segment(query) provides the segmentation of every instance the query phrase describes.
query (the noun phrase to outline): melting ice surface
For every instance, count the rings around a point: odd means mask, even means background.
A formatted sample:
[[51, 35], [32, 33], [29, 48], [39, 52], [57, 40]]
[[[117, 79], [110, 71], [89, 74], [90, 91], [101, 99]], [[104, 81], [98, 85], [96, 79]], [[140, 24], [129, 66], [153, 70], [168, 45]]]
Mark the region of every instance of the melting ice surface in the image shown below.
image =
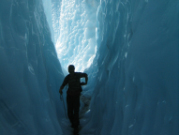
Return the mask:
[[66, 118], [63, 104], [60, 100], [58, 90], [64, 78], [62, 70], [70, 63], [75, 64], [77, 72], [85, 70], [89, 76], [89, 82], [82, 93], [81, 101], [81, 135], [170, 135], [179, 135], [179, 89], [178, 84], [179, 80], [178, 39], [179, 32], [178, 23], [178, 1], [132, 0], [75, 0], [53, 0], [49, 1], [45, 0], [31, 0], [13, 1], [1, 0], [0, 5], [0, 134], [4, 135], [15, 134], [28, 134], [32, 135], [37, 134], [53, 134], [66, 135], [70, 134], [71, 130], [68, 119]]
[[[77, 71], [83, 71], [87, 68], [89, 68], [92, 63], [97, 51], [97, 44], [96, 37], [98, 24], [96, 16], [97, 7], [99, 2], [94, 0], [88, 1], [67, 0], [63, 0], [60, 2], [60, 7], [58, 7], [57, 11], [54, 7], [54, 3], [46, 0], [43, 0], [44, 4], [44, 7], [46, 11], [47, 18], [51, 18], [51, 20], [49, 19], [48, 21], [50, 25], [51, 23], [53, 27], [51, 31], [54, 33], [55, 37], [55, 44], [58, 56], [61, 64], [64, 68], [66, 70], [69, 64], [74, 64]], [[53, 14], [48, 14], [49, 12]], [[56, 30], [59, 32], [54, 32]]]

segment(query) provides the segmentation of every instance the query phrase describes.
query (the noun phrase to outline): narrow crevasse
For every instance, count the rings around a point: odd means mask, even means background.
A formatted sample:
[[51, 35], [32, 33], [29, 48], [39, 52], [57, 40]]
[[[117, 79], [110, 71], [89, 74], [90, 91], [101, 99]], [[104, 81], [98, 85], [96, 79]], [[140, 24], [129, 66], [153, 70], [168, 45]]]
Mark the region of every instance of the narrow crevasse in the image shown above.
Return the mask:
[[166, 1], [144, 0], [118, 0], [114, 1], [110, 0], [44, 0], [1, 0], [0, 5], [0, 134], [4, 135], [15, 134], [60, 134], [70, 134], [71, 130], [66, 117], [63, 102], [61, 102], [58, 91], [61, 84], [66, 73], [66, 66], [70, 63], [77, 64], [77, 70], [88, 72], [89, 78], [89, 82], [87, 86], [83, 88], [81, 99], [81, 108], [80, 121], [82, 128], [80, 133], [82, 135], [178, 135], [179, 133], [179, 89], [178, 85], [179, 79], [179, 64], [178, 57], [179, 46], [178, 37], [179, 33], [178, 22], [178, 2], [171, 0]]

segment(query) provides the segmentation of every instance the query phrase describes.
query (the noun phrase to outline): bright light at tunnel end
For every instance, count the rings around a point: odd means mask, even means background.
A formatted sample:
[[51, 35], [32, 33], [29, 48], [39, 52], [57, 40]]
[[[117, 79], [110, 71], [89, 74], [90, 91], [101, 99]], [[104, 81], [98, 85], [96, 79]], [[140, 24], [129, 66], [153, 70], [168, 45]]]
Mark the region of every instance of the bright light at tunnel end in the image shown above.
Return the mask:
[[97, 30], [96, 32], [97, 26], [96, 13], [98, 5], [99, 4], [91, 4], [90, 1], [84, 1], [80, 3], [74, 2], [74, 0], [69, 1], [65, 0], [63, 0], [61, 5], [61, 9], [59, 19], [59, 21], [54, 21], [55, 23], [59, 23], [59, 34], [55, 44], [56, 49], [58, 56], [58, 57], [63, 68], [64, 69], [66, 73], [69, 65], [72, 64], [75, 66], [75, 71], [78, 72], [82, 72], [86, 69], [90, 67], [96, 55], [97, 49], [97, 39], [96, 41]]

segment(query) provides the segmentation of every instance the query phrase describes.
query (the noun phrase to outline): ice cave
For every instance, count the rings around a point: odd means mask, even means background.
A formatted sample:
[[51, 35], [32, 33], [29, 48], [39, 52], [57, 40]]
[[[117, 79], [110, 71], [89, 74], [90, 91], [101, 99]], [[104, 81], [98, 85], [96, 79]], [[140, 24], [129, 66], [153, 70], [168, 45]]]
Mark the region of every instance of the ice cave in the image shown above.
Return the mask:
[[[66, 109], [66, 93], [63, 94], [63, 100], [60, 100], [59, 88], [64, 78], [68, 73], [66, 68], [70, 64], [74, 64], [77, 71], [87, 73], [89, 78], [88, 84], [82, 88], [80, 102], [80, 121], [81, 129], [79, 135], [179, 135], [179, 0], [68, 0], [0, 0], [0, 135], [72, 135], [72, 129], [69, 125]], [[66, 91], [67, 87], [63, 90]]]

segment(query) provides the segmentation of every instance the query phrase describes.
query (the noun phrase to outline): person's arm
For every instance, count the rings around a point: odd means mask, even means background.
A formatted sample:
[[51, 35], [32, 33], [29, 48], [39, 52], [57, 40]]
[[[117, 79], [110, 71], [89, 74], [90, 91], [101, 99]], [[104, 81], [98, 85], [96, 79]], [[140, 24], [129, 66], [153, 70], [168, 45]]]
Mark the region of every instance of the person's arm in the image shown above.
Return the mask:
[[87, 84], [88, 80], [88, 76], [85, 72], [85, 86]]
[[86, 85], [88, 81], [88, 75], [86, 73], [82, 73], [82, 76], [80, 76], [85, 78], [85, 83], [83, 82], [79, 84], [83, 85]]
[[68, 77], [65, 77], [65, 78], [59, 90], [59, 92], [62, 96], [63, 92], [62, 91], [64, 87], [68, 82]]

